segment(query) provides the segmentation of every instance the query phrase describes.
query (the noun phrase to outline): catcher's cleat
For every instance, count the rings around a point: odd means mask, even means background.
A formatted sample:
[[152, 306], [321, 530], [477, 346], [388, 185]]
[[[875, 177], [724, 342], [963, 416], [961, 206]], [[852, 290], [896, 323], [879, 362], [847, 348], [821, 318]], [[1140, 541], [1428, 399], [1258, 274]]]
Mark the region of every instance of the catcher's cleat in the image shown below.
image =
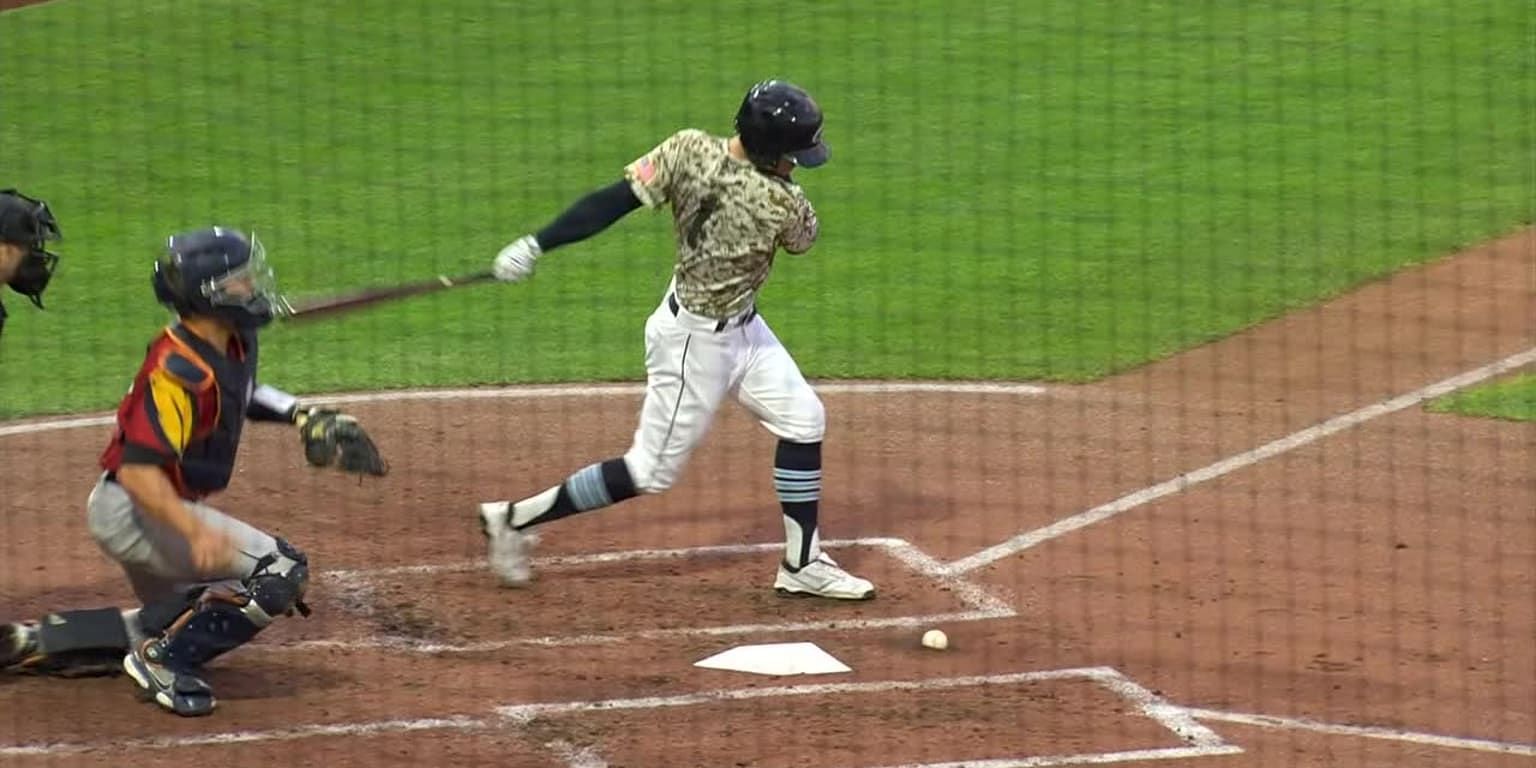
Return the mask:
[[854, 576], [841, 568], [830, 556], [823, 553], [798, 570], [792, 570], [787, 563], [780, 563], [774, 587], [778, 593], [791, 596], [810, 596], [844, 600], [867, 600], [875, 597], [875, 588], [871, 582]]
[[7, 670], [24, 667], [38, 656], [38, 633], [35, 625], [23, 622], [0, 625], [0, 670]]
[[122, 664], [124, 670], [134, 681], [145, 696], [166, 710], [185, 717], [193, 717], [211, 714], [218, 705], [212, 690], [207, 683], [194, 675], [173, 670], [154, 660], [160, 652], [159, 641], [151, 639], [139, 644], [124, 657]]
[[504, 586], [513, 587], [525, 586], [532, 580], [531, 565], [532, 546], [537, 543], [537, 537], [514, 529], [510, 524], [511, 502], [491, 502], [480, 504], [479, 513], [481, 520], [482, 532], [488, 541], [488, 559], [490, 567]]

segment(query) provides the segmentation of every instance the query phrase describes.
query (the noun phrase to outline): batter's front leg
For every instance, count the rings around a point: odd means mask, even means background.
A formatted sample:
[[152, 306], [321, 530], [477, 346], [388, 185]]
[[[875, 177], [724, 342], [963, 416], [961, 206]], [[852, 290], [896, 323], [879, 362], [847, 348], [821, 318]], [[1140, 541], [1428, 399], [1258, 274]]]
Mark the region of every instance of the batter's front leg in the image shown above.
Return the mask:
[[874, 598], [874, 586], [867, 580], [851, 575], [820, 549], [819, 514], [822, 478], [822, 443], [825, 433], [825, 409], [819, 397], [804, 378], [797, 364], [760, 316], [743, 330], [748, 346], [741, 358], [742, 371], [735, 397], [778, 439], [773, 470], [774, 486], [780, 502], [785, 528], [785, 550], [775, 586], [782, 593], [854, 600]]
[[624, 455], [587, 465], [557, 485], [515, 503], [495, 502], [480, 505], [482, 531], [488, 539], [490, 565], [504, 585], [521, 586], [531, 580], [531, 549], [535, 541], [528, 529], [565, 517], [614, 505], [640, 494], [658, 494], [674, 485], [695, 448], [706, 434], [729, 389], [734, 350], [727, 335], [693, 332], [680, 326], [660, 309], [646, 324], [647, 387], [631, 446]]

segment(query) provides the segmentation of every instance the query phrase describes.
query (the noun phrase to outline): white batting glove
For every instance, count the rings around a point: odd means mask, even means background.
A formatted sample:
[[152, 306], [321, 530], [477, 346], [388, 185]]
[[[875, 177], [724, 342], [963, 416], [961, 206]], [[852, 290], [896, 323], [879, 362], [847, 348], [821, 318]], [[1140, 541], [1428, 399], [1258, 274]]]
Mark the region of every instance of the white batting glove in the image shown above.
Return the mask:
[[533, 274], [537, 258], [541, 253], [541, 248], [532, 234], [522, 236], [503, 248], [497, 255], [493, 263], [493, 273], [498, 280], [510, 282], [520, 281]]

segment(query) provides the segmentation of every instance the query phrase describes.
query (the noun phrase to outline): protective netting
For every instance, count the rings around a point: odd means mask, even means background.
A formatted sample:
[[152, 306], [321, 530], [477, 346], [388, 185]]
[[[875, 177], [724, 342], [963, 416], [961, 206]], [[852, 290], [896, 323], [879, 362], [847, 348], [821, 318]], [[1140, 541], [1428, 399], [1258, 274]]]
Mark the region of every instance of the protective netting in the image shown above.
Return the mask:
[[[0, 621], [36, 621], [63, 610], [136, 606], [145, 583], [194, 586], [199, 530], [114, 471], [123, 463], [164, 461], [172, 496], [194, 458], [213, 464], [244, 399], [218, 334], [199, 336], [157, 302], [151, 276], [170, 236], [217, 225], [258, 236], [279, 288], [295, 306], [405, 286], [411, 290], [307, 321], [285, 317], [260, 330], [259, 400], [269, 411], [325, 406], [355, 419], [389, 462], [388, 475], [360, 479], [307, 463], [298, 430], [283, 422], [246, 424], [226, 490], [202, 501], [257, 530], [233, 539], [258, 550], [278, 535], [309, 557], [311, 617], [284, 617], [198, 673], [220, 702], [211, 717], [187, 723], [136, 697], [131, 678], [0, 674], [0, 764], [104, 765], [151, 760], [247, 765], [784, 766], [1038, 766], [1149, 761], [1185, 765], [1495, 765], [1536, 755], [1536, 387], [1536, 17], [1524, 2], [806, 2], [290, 2], [54, 0], [0, 13], [0, 185], [47, 202], [64, 236], [41, 310], [9, 289], [0, 352]], [[807, 93], [763, 108], [765, 137], [821, 113], [828, 162], [771, 180], [728, 140], [748, 89], [776, 77]], [[35, 257], [20, 240], [0, 251], [0, 274]], [[0, 201], [0, 236], [32, 210]], [[220, 293], [260, 290], [235, 278]]]

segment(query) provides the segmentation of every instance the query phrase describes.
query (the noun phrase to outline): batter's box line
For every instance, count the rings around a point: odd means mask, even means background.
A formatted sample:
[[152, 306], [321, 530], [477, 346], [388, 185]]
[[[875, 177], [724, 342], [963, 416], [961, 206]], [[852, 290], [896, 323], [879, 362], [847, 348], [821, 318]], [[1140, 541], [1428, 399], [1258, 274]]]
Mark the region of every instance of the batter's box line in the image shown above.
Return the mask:
[[[899, 538], [874, 537], [823, 541], [823, 548], [877, 547], [911, 570], [955, 594], [966, 610], [920, 615], [652, 629], [615, 633], [524, 637], [465, 643], [445, 642], [392, 634], [353, 638], [319, 639], [280, 644], [253, 644], [246, 651], [288, 652], [321, 649], [397, 651], [426, 654], [462, 654], [485, 653], [521, 646], [567, 647], [686, 637], [822, 631], [863, 631], [893, 628], [907, 628], [1015, 617], [1018, 611], [983, 587], [959, 575], [948, 573], [944, 564], [911, 543]], [[344, 595], [343, 608], [366, 618], [379, 614], [372, 600], [375, 580], [382, 577], [488, 571], [484, 560], [429, 564], [417, 564], [369, 569], [325, 570], [319, 576], [338, 582]], [[644, 549], [537, 558], [534, 563], [542, 569], [559, 570], [591, 565], [650, 560], [728, 556], [778, 550], [784, 545], [778, 542], [657, 549]]]
[[[370, 737], [384, 734], [441, 731], [479, 732], [524, 724], [538, 718], [576, 713], [652, 709], [785, 696], [893, 691], [923, 691], [1087, 678], [1097, 682], [1182, 739], [1187, 746], [1084, 754], [886, 766], [881, 768], [1040, 768], [1047, 766], [1100, 764], [1237, 754], [1244, 750], [1228, 743], [1198, 721], [1216, 720], [1263, 728], [1323, 733], [1327, 735], [1396, 741], [1440, 748], [1530, 756], [1536, 756], [1536, 745], [1500, 742], [1369, 726], [1332, 724], [1303, 719], [1230, 712], [1177, 706], [1109, 666], [937, 679], [795, 685], [772, 688], [725, 689], [659, 697], [506, 705], [497, 707], [487, 716], [420, 717], [361, 722], [313, 723], [268, 730], [248, 730], [93, 741], [0, 744], [0, 758], [111, 752], [157, 751], [204, 746], [225, 746], [264, 742], [284, 742], [327, 737]], [[604, 765], [594, 751], [567, 744], [569, 755], [582, 757], [591, 766]]]
[[[1174, 734], [1186, 746], [1061, 755], [979, 759], [938, 763], [913, 763], [881, 768], [1043, 768], [1047, 766], [1090, 765], [1242, 754], [1244, 750], [1223, 740], [1220, 736], [1191, 717], [1190, 713], [1108, 666], [917, 680], [806, 684], [757, 688], [735, 688], [665, 696], [513, 705], [496, 707], [495, 716], [521, 726], [542, 718], [627, 711], [644, 711], [771, 698], [902, 692], [932, 692], [986, 686], [1002, 686], [1068, 680], [1090, 680], [1121, 698], [1142, 714]], [[593, 747], [579, 753], [585, 761], [581, 765], [604, 765]]]
[[[506, 705], [494, 707], [488, 715], [385, 720], [369, 722], [304, 724], [284, 728], [114, 740], [0, 745], [0, 757], [78, 754], [110, 750], [115, 753], [300, 740], [325, 737], [368, 737], [391, 733], [442, 731], [474, 732], [523, 727], [537, 719], [627, 711], [650, 711], [680, 707], [771, 698], [899, 692], [934, 692], [986, 686], [1001, 686], [1058, 681], [1087, 680], [1098, 683], [1177, 736], [1185, 746], [1084, 754], [995, 759], [889, 766], [884, 768], [1037, 768], [1052, 766], [1100, 764], [1238, 754], [1243, 752], [1192, 718], [1188, 712], [1107, 666], [943, 678], [832, 683], [721, 689], [665, 696]], [[572, 765], [606, 766], [596, 749], [563, 743], [555, 744]]]

